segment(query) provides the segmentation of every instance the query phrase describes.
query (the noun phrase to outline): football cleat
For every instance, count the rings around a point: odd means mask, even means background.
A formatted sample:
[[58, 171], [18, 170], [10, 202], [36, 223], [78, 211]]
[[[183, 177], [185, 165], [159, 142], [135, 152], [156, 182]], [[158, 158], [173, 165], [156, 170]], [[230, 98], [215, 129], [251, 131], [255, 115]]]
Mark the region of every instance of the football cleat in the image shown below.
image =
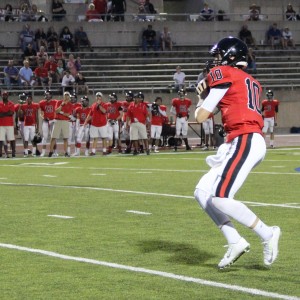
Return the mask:
[[228, 249], [223, 258], [218, 265], [219, 270], [220, 269], [223, 269], [230, 266], [231, 265], [236, 261], [245, 253], [250, 251], [250, 244], [243, 238], [241, 238], [237, 243], [231, 244], [228, 245]]
[[273, 234], [272, 238], [267, 241], [264, 241], [263, 244], [264, 250], [263, 248], [264, 259], [264, 263], [266, 266], [270, 266], [276, 259], [278, 255], [278, 245], [281, 232], [280, 228], [277, 226], [273, 226], [272, 228]]

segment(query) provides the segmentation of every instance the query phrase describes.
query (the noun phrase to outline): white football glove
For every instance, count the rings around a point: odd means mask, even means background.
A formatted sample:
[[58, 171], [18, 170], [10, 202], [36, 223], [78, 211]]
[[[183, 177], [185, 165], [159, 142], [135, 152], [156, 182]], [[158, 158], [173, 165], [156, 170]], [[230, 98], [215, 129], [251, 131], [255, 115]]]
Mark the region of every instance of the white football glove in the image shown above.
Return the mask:
[[202, 79], [198, 84], [196, 88], [196, 90], [199, 95], [201, 95], [201, 93], [207, 89], [207, 84], [206, 79]]

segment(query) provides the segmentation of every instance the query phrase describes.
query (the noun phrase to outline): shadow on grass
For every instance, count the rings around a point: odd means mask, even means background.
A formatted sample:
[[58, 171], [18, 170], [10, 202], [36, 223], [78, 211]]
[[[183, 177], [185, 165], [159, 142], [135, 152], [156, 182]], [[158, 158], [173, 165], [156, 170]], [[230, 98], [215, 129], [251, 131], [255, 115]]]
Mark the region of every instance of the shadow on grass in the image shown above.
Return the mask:
[[158, 251], [162, 251], [173, 255], [167, 261], [180, 264], [193, 265], [199, 265], [216, 256], [209, 253], [198, 249], [191, 245], [183, 243], [177, 243], [168, 241], [154, 240], [149, 240], [145, 241], [141, 241], [138, 245], [143, 253], [148, 253]]

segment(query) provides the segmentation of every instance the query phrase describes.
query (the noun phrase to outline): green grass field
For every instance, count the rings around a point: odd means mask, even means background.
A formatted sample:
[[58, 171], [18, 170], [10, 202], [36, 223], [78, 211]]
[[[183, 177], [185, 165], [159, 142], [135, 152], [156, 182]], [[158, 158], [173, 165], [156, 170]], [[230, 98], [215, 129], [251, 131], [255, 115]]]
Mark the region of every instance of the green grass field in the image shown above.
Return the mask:
[[226, 250], [223, 236], [193, 198], [194, 188], [200, 177], [209, 169], [204, 160], [208, 152], [176, 153], [163, 153], [147, 156], [112, 155], [107, 157], [77, 158], [46, 158], [1, 160], [0, 171], [1, 198], [0, 205], [0, 259], [1, 263], [0, 282], [1, 299], [244, 299], [300, 299], [300, 241], [299, 237], [300, 187], [300, 148], [284, 150], [278, 149], [268, 151], [265, 161], [254, 170], [236, 197], [247, 204], [255, 213], [269, 225], [279, 225], [282, 230], [279, 258], [270, 269], [264, 267], [260, 240], [252, 231], [237, 224], [239, 231], [251, 243], [251, 251], [238, 260], [231, 268], [221, 271], [216, 267]]

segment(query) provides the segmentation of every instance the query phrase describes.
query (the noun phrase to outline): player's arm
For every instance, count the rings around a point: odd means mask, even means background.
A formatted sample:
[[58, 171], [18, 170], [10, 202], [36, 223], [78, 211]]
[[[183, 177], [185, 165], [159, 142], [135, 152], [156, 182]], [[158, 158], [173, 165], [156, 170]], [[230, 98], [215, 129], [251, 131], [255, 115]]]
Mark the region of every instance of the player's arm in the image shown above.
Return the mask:
[[201, 123], [207, 119], [211, 113], [212, 113], [226, 93], [229, 87], [225, 88], [221, 88], [217, 87], [218, 88], [212, 88], [204, 101], [200, 98], [199, 102], [196, 107], [195, 114], [195, 118], [198, 123]]

